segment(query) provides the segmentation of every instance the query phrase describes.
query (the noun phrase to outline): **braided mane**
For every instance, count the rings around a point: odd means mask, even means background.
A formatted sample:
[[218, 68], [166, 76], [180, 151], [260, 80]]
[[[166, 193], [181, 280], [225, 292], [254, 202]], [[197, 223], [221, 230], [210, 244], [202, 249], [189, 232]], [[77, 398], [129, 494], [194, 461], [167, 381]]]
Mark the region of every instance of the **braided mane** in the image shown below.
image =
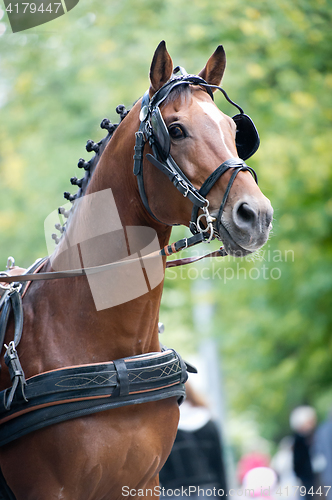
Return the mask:
[[[64, 198], [73, 203], [79, 198], [84, 196], [90, 181], [103, 152], [116, 129], [129, 112], [123, 104], [116, 107], [116, 111], [120, 116], [120, 122], [116, 124], [112, 124], [110, 120], [106, 118], [102, 120], [100, 127], [108, 131], [107, 136], [97, 143], [92, 140], [87, 140], [86, 149], [89, 152], [94, 152], [95, 154], [89, 161], [85, 161], [82, 157], [78, 160], [78, 168], [83, 168], [85, 172], [83, 177], [79, 179], [75, 176], [70, 179], [71, 184], [78, 186], [78, 190], [74, 195], [69, 192], [64, 192]], [[52, 238], [57, 245], [61, 238], [62, 233], [65, 233], [67, 222], [65, 222], [63, 226], [59, 223], [54, 226], [60, 232], [60, 236], [54, 233], [52, 234]], [[67, 219], [69, 218], [73, 207], [69, 210], [67, 210], [63, 207], [58, 207], [58, 213], [62, 215]]]

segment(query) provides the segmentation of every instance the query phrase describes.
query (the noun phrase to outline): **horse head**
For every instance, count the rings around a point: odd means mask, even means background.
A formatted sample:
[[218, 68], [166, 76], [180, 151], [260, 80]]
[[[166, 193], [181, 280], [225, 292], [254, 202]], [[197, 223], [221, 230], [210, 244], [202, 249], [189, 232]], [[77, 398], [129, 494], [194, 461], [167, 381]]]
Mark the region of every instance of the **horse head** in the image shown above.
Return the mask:
[[[181, 67], [174, 70], [172, 60], [166, 48], [165, 42], [161, 42], [155, 51], [150, 70], [150, 86], [141, 103], [141, 145], [137, 133], [136, 148], [136, 165], [134, 169], [138, 179], [141, 197], [150, 217], [168, 225], [180, 224], [189, 226], [193, 233], [205, 231], [208, 239], [215, 237], [223, 241], [227, 254], [241, 256], [257, 251], [267, 241], [272, 224], [273, 210], [269, 201], [259, 189], [256, 174], [244, 161], [258, 149], [259, 137], [252, 120], [232, 101], [220, 86], [226, 64], [224, 48], [219, 46], [198, 75], [188, 75]], [[213, 94], [218, 88], [228, 100], [241, 111], [233, 119], [222, 112], [214, 103]], [[146, 141], [151, 153], [140, 157], [137, 153]], [[165, 173], [172, 182], [165, 182]]]

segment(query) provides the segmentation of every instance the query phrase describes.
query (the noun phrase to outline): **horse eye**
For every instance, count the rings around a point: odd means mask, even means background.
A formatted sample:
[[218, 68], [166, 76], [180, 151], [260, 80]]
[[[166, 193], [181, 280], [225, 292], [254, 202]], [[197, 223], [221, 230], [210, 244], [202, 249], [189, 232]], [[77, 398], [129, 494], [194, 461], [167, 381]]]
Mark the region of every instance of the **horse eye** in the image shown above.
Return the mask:
[[179, 125], [175, 125], [169, 128], [169, 133], [172, 139], [181, 139], [185, 137], [186, 136], [184, 130]]

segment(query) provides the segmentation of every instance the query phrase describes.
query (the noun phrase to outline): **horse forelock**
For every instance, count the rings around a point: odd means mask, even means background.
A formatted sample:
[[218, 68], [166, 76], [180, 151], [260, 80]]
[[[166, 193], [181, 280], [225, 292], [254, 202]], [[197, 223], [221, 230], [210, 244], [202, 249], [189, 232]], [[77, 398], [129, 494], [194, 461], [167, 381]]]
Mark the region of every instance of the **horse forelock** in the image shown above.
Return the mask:
[[185, 105], [187, 101], [193, 94], [194, 89], [199, 89], [203, 91], [203, 92], [207, 92], [205, 88], [201, 86], [185, 83], [182, 85], [177, 85], [171, 90], [169, 94], [166, 98], [161, 104], [161, 108], [169, 104], [174, 102], [180, 98], [180, 106]]

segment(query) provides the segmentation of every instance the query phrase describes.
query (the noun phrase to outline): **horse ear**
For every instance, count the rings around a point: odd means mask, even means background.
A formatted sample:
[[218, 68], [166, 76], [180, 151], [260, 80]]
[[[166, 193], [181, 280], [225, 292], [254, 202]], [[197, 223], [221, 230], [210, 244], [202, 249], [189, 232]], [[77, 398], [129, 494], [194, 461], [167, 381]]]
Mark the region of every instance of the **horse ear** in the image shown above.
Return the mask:
[[161, 41], [156, 50], [154, 54], [150, 69], [150, 98], [156, 92], [171, 78], [173, 69], [173, 65], [172, 60], [166, 48], [165, 41]]
[[[219, 86], [221, 82], [225, 70], [226, 64], [226, 57], [224, 49], [222, 45], [219, 45], [216, 50], [213, 54], [209, 59], [205, 67], [198, 75], [205, 80], [208, 84]], [[216, 89], [210, 89], [213, 91]]]

